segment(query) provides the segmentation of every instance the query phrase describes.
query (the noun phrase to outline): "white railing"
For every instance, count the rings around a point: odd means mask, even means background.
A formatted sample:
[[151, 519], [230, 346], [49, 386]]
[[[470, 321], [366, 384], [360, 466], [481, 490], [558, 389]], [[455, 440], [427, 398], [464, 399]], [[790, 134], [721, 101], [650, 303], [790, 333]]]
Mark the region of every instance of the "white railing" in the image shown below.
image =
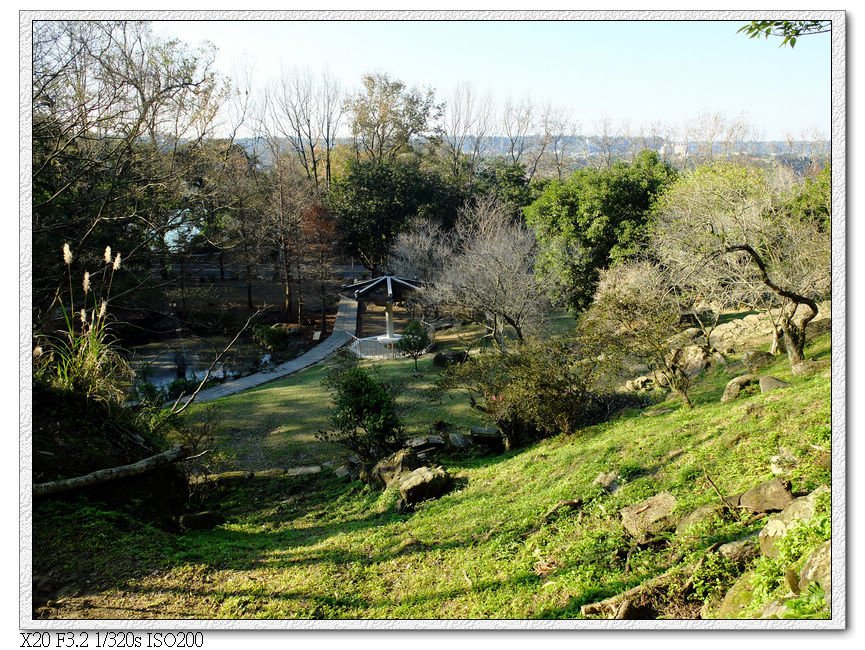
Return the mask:
[[[367, 359], [395, 359], [408, 357], [409, 355], [399, 350], [397, 341], [389, 340], [381, 340], [377, 337], [373, 337], [359, 338], [355, 336], [351, 336], [351, 341], [348, 347], [357, 357]], [[427, 327], [427, 332], [431, 343], [425, 348], [423, 353], [428, 352], [432, 348], [435, 343], [435, 329], [431, 324], [421, 321], [421, 323]]]

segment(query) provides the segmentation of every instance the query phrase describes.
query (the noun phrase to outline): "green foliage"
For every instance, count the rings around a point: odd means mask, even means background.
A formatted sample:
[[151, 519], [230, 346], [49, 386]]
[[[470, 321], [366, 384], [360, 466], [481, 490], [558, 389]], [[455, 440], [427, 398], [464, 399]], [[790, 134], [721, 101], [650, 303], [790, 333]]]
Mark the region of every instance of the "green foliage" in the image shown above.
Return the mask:
[[[754, 567], [754, 596], [749, 608], [750, 613], [758, 612], [769, 601], [784, 596], [789, 592], [785, 580], [785, 575], [788, 567], [800, 568], [802, 564], [810, 553], [825, 541], [831, 538], [831, 495], [827, 492], [818, 495], [815, 515], [811, 519], [799, 522], [788, 530], [786, 534], [774, 544], [778, 555], [774, 558], [761, 556]], [[806, 601], [799, 606], [809, 606]], [[806, 596], [805, 601], [812, 600]]]
[[411, 320], [405, 327], [402, 336], [397, 343], [398, 350], [410, 356], [414, 361], [415, 372], [417, 372], [417, 360], [431, 344], [430, 338], [426, 328], [419, 321]]
[[386, 266], [389, 252], [396, 238], [415, 217], [430, 218], [448, 225], [453, 223], [461, 196], [436, 173], [424, 170], [414, 162], [380, 162], [363, 160], [349, 162], [346, 175], [333, 181], [328, 197], [328, 207], [336, 215], [339, 234], [347, 248], [372, 272]]
[[598, 360], [581, 349], [579, 341], [565, 339], [549, 340], [527, 339], [508, 352], [490, 351], [473, 356], [466, 363], [449, 366], [442, 384], [447, 387], [460, 387], [468, 392], [473, 405], [495, 422], [513, 446], [520, 446], [539, 438], [559, 433], [570, 434], [585, 426], [603, 420], [607, 414], [605, 407], [593, 388], [601, 368]]
[[301, 331], [299, 326], [283, 327], [275, 327], [267, 325], [258, 325], [253, 328], [252, 333], [253, 339], [262, 347], [271, 353], [284, 351], [288, 346], [293, 335]]
[[476, 193], [494, 195], [506, 206], [512, 215], [518, 215], [533, 199], [531, 187], [523, 163], [511, 163], [504, 159], [495, 159], [486, 163], [479, 171], [475, 180], [474, 189]]
[[767, 21], [752, 21], [739, 29], [737, 33], [743, 33], [752, 38], [768, 38], [773, 36], [782, 38], [779, 48], [789, 44], [792, 49], [800, 36], [823, 33], [831, 31], [831, 21], [825, 20], [801, 20], [797, 21], [779, 20], [771, 20]]
[[34, 380], [56, 389], [78, 393], [88, 398], [116, 404], [122, 403], [132, 375], [130, 366], [115, 344], [109, 332], [107, 307], [115, 270], [120, 267], [120, 257], [112, 258], [110, 247], [106, 247], [101, 265], [101, 274], [92, 275], [86, 271], [82, 274], [83, 306], [79, 312], [75, 303], [77, 291], [73, 289], [72, 270], [73, 254], [67, 243], [63, 245], [63, 255], [68, 283], [65, 296], [58, 294], [57, 299], [65, 328], [57, 335], [35, 334], [36, 344], [34, 351]]
[[806, 177], [802, 184], [797, 184], [793, 189], [792, 194], [787, 203], [787, 208], [793, 217], [805, 221], [814, 221], [820, 223], [824, 228], [829, 229], [831, 214], [831, 167], [827, 165], [815, 175]]
[[826, 619], [830, 618], [830, 612], [825, 593], [823, 588], [816, 583], [811, 583], [806, 587], [805, 591], [798, 596], [785, 602], [787, 610], [783, 618], [790, 619]]
[[641, 360], [682, 398], [687, 406], [691, 405], [688, 395], [691, 379], [681, 362], [682, 350], [673, 337], [679, 332], [680, 313], [678, 305], [661, 269], [649, 263], [636, 261], [617, 266], [602, 273], [595, 299], [580, 324], [580, 330], [585, 338], [593, 340], [596, 347], [602, 350], [611, 365], [626, 364], [635, 358]]
[[735, 581], [739, 577], [740, 570], [734, 562], [716, 553], [712, 553], [706, 556], [705, 560], [693, 574], [692, 579], [696, 598], [701, 601], [708, 601], [721, 596]]
[[600, 270], [634, 256], [644, 246], [650, 209], [654, 200], [676, 177], [675, 171], [653, 152], [643, 151], [632, 163], [618, 162], [608, 169], [579, 169], [567, 180], [550, 182], [541, 195], [524, 210], [527, 222], [534, 230], [540, 247], [537, 271], [549, 284], [552, 297], [574, 309], [584, 309], [591, 300]]
[[396, 409], [392, 387], [376, 378], [367, 370], [359, 367], [337, 368], [325, 379], [324, 384], [332, 391], [334, 407], [331, 416], [332, 429], [316, 434], [317, 439], [339, 445], [355, 453], [365, 462], [374, 462], [399, 447], [402, 435], [402, 424]]

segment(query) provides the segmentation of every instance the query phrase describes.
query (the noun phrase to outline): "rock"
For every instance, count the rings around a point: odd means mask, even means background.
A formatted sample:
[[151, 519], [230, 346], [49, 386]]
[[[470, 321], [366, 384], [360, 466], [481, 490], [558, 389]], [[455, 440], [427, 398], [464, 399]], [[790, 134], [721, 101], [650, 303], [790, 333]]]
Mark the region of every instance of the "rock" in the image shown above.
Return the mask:
[[678, 363], [685, 373], [691, 376], [697, 374], [707, 368], [711, 365], [711, 354], [704, 347], [696, 345], [690, 345], [682, 348], [682, 353]]
[[180, 516], [180, 522], [181, 527], [188, 530], [207, 530], [212, 529], [219, 525], [225, 523], [225, 517], [220, 513], [212, 511], [203, 511], [198, 513], [188, 513]]
[[784, 619], [788, 611], [788, 607], [786, 605], [786, 599], [781, 599], [770, 602], [766, 605], [761, 612], [758, 618], [763, 619]]
[[711, 618], [718, 619], [732, 619], [739, 618], [751, 603], [754, 588], [753, 581], [754, 576], [753, 572], [747, 572], [738, 579], [726, 593], [719, 607], [711, 616]]
[[606, 491], [612, 494], [618, 489], [618, 481], [619, 477], [617, 473], [611, 472], [606, 473], [602, 472], [596, 478], [593, 482], [594, 484], [599, 485]]
[[799, 578], [798, 587], [800, 592], [804, 591], [810, 584], [815, 583], [822, 587], [826, 595], [831, 594], [831, 539], [826, 541], [815, 549], [809, 556], [802, 567]]
[[742, 361], [751, 372], [754, 372], [758, 369], [771, 363], [776, 359], [769, 352], [750, 350], [743, 353], [742, 357]]
[[438, 435], [430, 435], [426, 436], [420, 436], [410, 439], [405, 442], [406, 447], [414, 449], [432, 446], [439, 446], [443, 447], [445, 444], [444, 438]]
[[625, 385], [627, 390], [637, 392], [649, 389], [652, 387], [653, 382], [652, 378], [645, 376], [641, 376], [634, 379], [627, 381]]
[[379, 461], [372, 469], [369, 473], [368, 481], [381, 487], [386, 487], [400, 478], [403, 474], [407, 474], [421, 466], [421, 463], [413, 449], [402, 449]]
[[795, 499], [785, 507], [781, 513], [770, 517], [766, 524], [759, 534], [759, 541], [761, 552], [768, 557], [772, 558], [776, 557], [778, 553], [775, 547], [776, 542], [782, 538], [790, 529], [801, 521], [808, 521], [815, 515], [817, 498], [820, 494], [830, 491], [828, 487], [822, 486], [808, 495]]
[[826, 360], [821, 360], [817, 361], [813, 360], [806, 360], [791, 366], [791, 373], [795, 376], [809, 375], [829, 367], [829, 362]]
[[699, 523], [713, 518], [722, 512], [723, 506], [714, 504], [708, 504], [699, 507], [681, 519], [676, 529], [676, 534], [679, 535], [686, 533], [689, 528]]
[[787, 382], [768, 375], [764, 375], [759, 378], [759, 384], [761, 393], [766, 393], [773, 390], [785, 388], [789, 386]]
[[313, 474], [317, 474], [321, 472], [322, 468], [321, 466], [302, 466], [286, 469], [285, 472], [285, 476], [301, 476]]
[[746, 316], [742, 320], [743, 323], [753, 327], [759, 326], [761, 319], [760, 315], [756, 314], [751, 314]]
[[783, 449], [781, 449], [779, 454], [775, 455], [770, 458], [770, 468], [773, 474], [780, 475], [787, 473], [798, 465], [798, 459], [787, 451]]
[[471, 438], [473, 443], [495, 453], [501, 453], [505, 451], [505, 441], [502, 432], [496, 427], [472, 427], [471, 432]]
[[739, 498], [739, 506], [746, 508], [754, 512], [769, 512], [782, 511], [794, 498], [789, 488], [789, 483], [778, 477], [770, 481], [760, 484], [742, 494]]
[[620, 510], [623, 527], [639, 542], [645, 541], [649, 535], [665, 530], [672, 526], [672, 520], [671, 516], [676, 505], [676, 500], [674, 496], [665, 492], [656, 495], [640, 503], [628, 506]]
[[758, 537], [758, 533], [754, 533], [743, 538], [721, 545], [718, 549], [718, 553], [723, 557], [741, 566], [758, 557], [760, 553]]
[[351, 472], [347, 465], [343, 465], [335, 469], [334, 474], [339, 478], [351, 478]]
[[703, 335], [702, 330], [696, 327], [690, 327], [683, 331], [682, 335], [688, 339], [692, 340]]
[[399, 480], [399, 489], [403, 502], [408, 505], [413, 505], [422, 501], [438, 498], [444, 494], [451, 488], [453, 481], [451, 477], [444, 468], [438, 467], [433, 468], [424, 466], [402, 476]]
[[443, 351], [435, 354], [433, 358], [433, 364], [438, 367], [445, 367], [454, 364], [461, 364], [468, 360], [469, 356], [468, 351]]
[[736, 399], [743, 388], [757, 382], [758, 380], [756, 376], [752, 374], [744, 374], [729, 381], [721, 398], [721, 402], [727, 402]]
[[472, 443], [469, 438], [458, 433], [448, 433], [448, 441], [450, 445], [456, 448], [460, 449], [464, 449], [470, 447]]

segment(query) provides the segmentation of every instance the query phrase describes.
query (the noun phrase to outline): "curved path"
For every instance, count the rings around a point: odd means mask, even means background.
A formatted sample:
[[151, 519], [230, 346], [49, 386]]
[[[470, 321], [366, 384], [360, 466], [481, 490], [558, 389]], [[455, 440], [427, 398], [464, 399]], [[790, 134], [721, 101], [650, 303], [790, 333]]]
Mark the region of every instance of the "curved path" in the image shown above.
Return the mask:
[[356, 300], [342, 297], [339, 303], [333, 331], [326, 339], [302, 355], [296, 358], [264, 371], [236, 379], [202, 390], [195, 398], [195, 402], [208, 402], [252, 388], [283, 377], [319, 363], [350, 341], [356, 332], [358, 304]]

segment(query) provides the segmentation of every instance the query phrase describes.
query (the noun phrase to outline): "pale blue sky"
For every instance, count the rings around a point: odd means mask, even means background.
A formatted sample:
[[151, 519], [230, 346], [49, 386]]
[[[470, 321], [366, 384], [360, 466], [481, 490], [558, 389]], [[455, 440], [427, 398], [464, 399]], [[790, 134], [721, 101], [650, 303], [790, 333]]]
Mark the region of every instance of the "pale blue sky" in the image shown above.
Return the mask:
[[228, 75], [245, 59], [253, 65], [256, 84], [278, 74], [281, 67], [327, 68], [347, 86], [355, 86], [364, 72], [383, 71], [412, 85], [431, 86], [443, 100], [458, 82], [471, 82], [478, 90], [491, 92], [500, 106], [508, 95], [518, 98], [528, 95], [537, 102], [568, 106], [587, 132], [606, 115], [615, 125], [627, 121], [635, 132], [642, 126], [658, 120], [679, 128], [705, 110], [733, 117], [743, 113], [767, 140], [816, 131], [828, 137], [830, 122], [830, 34], [802, 37], [794, 49], [778, 47], [778, 40], [752, 40], [735, 32], [742, 23], [690, 21], [575, 22], [434, 21], [276, 22], [157, 22], [156, 29], [193, 44], [208, 39], [220, 49], [218, 67]]

